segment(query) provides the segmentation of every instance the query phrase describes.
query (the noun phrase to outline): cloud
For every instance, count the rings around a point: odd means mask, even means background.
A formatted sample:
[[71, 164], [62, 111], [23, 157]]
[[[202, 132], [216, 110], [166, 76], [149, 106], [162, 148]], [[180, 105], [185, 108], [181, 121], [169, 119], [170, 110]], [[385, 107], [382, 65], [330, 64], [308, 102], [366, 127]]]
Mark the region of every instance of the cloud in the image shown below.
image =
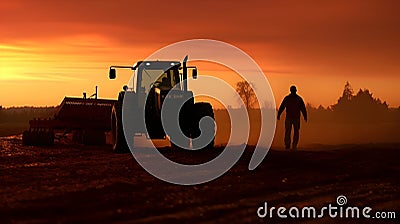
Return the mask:
[[[207, 38], [221, 40], [239, 47], [253, 57], [265, 72], [288, 78], [301, 76], [312, 80], [315, 76], [329, 77], [344, 80], [350, 77], [379, 77], [382, 83], [385, 77], [391, 78], [398, 77], [400, 70], [399, 58], [400, 58], [399, 1], [361, 1], [357, 0], [337, 1], [321, 1], [317, 0], [299, 1], [276, 1], [258, 0], [245, 2], [241, 1], [214, 1], [208, 0], [198, 1], [176, 0], [167, 1], [93, 0], [48, 1], [10, 0], [0, 4], [0, 18], [1, 24], [0, 37], [1, 75], [6, 69], [20, 75], [19, 78], [30, 78], [54, 79], [42, 75], [42, 73], [59, 75], [62, 68], [62, 76], [79, 78], [78, 74], [99, 72], [112, 63], [130, 64], [139, 59], [144, 58], [159, 48], [178, 41], [195, 38]], [[24, 66], [33, 70], [28, 75], [20, 70]]]
[[[379, 59], [388, 62], [391, 69], [397, 69], [396, 63], [400, 53], [400, 30], [397, 28], [400, 22], [397, 10], [400, 6], [398, 1], [325, 1], [252, 1], [245, 4], [241, 1], [230, 1], [228, 5], [225, 1], [189, 1], [179, 0], [165, 1], [157, 0], [150, 3], [145, 1], [109, 1], [105, 0], [89, 1], [47, 1], [43, 0], [33, 1], [8, 1], [0, 9], [0, 17], [3, 28], [0, 32], [0, 42], [9, 43], [18, 40], [34, 40], [45, 41], [82, 35], [102, 37], [126, 47], [140, 47], [152, 45], [156, 48], [177, 41], [194, 38], [210, 38], [224, 41], [243, 47], [247, 46], [257, 54], [280, 59], [293, 64], [310, 64], [314, 61], [332, 67], [332, 62], [348, 66], [355, 63], [358, 69], [365, 60], [372, 65], [380, 64]], [[74, 43], [85, 48], [89, 39], [83, 39]], [[273, 55], [262, 53], [270, 50], [272, 45], [274, 49]]]
[[75, 77], [71, 77], [70, 75], [48, 74], [44, 75], [38, 75], [37, 73], [33, 73], [33, 75], [28, 73], [27, 73], [23, 75], [16, 74], [12, 75], [2, 75], [0, 76], [0, 80], [2, 83], [7, 82], [24, 82], [29, 81], [27, 82], [34, 81], [38, 81], [43, 82], [41, 81], [52, 82], [56, 82], [77, 81], [81, 81], [85, 79], [83, 79]]

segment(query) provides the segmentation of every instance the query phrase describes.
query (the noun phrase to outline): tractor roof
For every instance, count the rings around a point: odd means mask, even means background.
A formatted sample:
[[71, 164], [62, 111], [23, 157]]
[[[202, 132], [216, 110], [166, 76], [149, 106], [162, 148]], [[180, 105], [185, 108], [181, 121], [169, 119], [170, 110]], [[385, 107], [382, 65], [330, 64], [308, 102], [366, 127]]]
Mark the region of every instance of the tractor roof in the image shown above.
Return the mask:
[[180, 62], [178, 61], [140, 61], [136, 63], [135, 62], [134, 69], [135, 69], [140, 66], [143, 66], [143, 68], [148, 69], [164, 69], [162, 70], [168, 69], [175, 66], [180, 66]]

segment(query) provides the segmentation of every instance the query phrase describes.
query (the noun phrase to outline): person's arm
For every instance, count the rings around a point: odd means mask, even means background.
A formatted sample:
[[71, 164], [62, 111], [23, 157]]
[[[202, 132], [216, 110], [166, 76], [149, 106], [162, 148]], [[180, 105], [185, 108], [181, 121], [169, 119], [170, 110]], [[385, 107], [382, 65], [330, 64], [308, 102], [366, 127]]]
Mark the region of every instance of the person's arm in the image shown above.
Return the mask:
[[300, 98], [301, 104], [301, 105], [300, 109], [306, 122], [307, 122], [308, 117], [307, 116], [307, 112], [305, 104], [302, 98]]
[[282, 113], [286, 107], [286, 97], [285, 97], [280, 106], [278, 112], [277, 119], [280, 120], [280, 117]]

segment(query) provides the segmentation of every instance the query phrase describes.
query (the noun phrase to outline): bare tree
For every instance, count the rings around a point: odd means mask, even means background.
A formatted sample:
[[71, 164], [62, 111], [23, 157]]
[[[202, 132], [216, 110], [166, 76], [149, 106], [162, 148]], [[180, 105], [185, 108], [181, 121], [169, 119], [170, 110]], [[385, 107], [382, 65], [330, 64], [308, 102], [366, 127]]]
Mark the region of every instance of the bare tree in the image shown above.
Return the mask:
[[257, 98], [253, 90], [254, 86], [253, 84], [246, 81], [241, 81], [236, 83], [236, 90], [240, 96], [244, 103], [247, 108], [250, 109], [254, 107], [257, 103]]

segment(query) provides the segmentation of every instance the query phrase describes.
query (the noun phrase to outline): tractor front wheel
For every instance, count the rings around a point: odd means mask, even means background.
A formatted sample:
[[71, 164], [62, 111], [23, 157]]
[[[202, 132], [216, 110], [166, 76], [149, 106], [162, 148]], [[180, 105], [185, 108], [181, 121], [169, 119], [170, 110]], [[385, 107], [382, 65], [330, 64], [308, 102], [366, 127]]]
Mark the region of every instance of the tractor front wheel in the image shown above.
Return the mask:
[[112, 141], [113, 151], [116, 153], [125, 153], [129, 152], [129, 148], [124, 135], [122, 120], [122, 103], [117, 102], [119, 103], [115, 103], [112, 109], [111, 126]]

